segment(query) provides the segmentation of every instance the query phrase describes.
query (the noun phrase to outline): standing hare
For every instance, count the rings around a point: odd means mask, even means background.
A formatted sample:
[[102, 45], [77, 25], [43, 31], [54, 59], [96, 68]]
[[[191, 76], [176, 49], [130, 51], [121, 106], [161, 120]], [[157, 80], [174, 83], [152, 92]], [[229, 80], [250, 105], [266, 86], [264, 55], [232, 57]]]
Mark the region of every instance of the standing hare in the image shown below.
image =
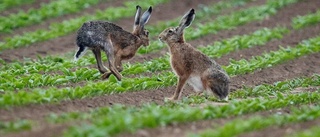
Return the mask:
[[[108, 78], [113, 73], [120, 82], [122, 77], [120, 73], [123, 69], [121, 61], [123, 60], [132, 58], [135, 54], [138, 49], [141, 45], [148, 46], [149, 44], [149, 39], [148, 37], [149, 33], [144, 27], [150, 18], [152, 10], [152, 7], [151, 7], [141, 15], [141, 7], [136, 5], [136, 11], [133, 32], [131, 33], [124, 30], [120, 27], [115, 24], [109, 22], [101, 21], [89, 21], [84, 23], [78, 31], [77, 34], [76, 43], [79, 48], [75, 55], [75, 62], [84, 54], [87, 49], [91, 49], [95, 56], [97, 62], [98, 70], [103, 74], [102, 77], [103, 79]], [[110, 72], [107, 71], [102, 62], [101, 58], [101, 54], [100, 50], [104, 51], [107, 56], [108, 60], [108, 66]]]
[[170, 60], [171, 66], [174, 72], [178, 77], [178, 84], [174, 94], [169, 100], [177, 100], [181, 96], [181, 92], [186, 82], [193, 87], [195, 91], [200, 93], [205, 90], [210, 94], [216, 95], [219, 99], [228, 100], [229, 86], [230, 81], [227, 74], [215, 61], [210, 59], [210, 58], [191, 46], [190, 44], [185, 42], [183, 32], [185, 28], [190, 26], [195, 17], [195, 13], [194, 9], [192, 9], [183, 16], [178, 27], [171, 27], [164, 30], [159, 36], [160, 41], [164, 42], [168, 45], [170, 53]]

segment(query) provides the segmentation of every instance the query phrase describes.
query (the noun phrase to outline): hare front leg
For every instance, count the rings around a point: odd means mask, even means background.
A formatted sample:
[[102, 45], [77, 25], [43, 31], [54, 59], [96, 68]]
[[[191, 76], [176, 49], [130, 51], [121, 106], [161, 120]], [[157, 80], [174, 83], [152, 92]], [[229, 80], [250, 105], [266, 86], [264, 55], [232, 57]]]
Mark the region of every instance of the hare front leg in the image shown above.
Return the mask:
[[121, 60], [121, 56], [116, 56], [115, 61], [115, 65], [118, 71], [118, 72], [122, 72], [123, 70], [123, 68]]
[[102, 62], [101, 57], [101, 52], [99, 48], [96, 48], [92, 49], [92, 50], [95, 56], [97, 63], [98, 69], [102, 75], [103, 74], [107, 72], [107, 71]]
[[186, 75], [182, 75], [184, 76], [180, 76], [178, 80], [178, 84], [174, 94], [172, 97], [168, 98], [170, 100], [175, 100], [179, 99], [180, 95], [181, 97], [182, 90], [188, 78], [188, 76]]

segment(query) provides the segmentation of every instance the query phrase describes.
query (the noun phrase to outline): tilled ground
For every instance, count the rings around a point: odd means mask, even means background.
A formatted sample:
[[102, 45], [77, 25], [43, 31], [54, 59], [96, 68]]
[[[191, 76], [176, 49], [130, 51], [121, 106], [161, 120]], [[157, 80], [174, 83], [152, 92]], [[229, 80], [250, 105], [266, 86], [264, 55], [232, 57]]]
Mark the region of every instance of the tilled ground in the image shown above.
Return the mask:
[[[139, 106], [143, 103], [150, 102], [163, 103], [165, 97], [172, 96], [175, 86], [151, 90], [137, 91], [108, 95], [98, 96], [90, 98], [63, 101], [55, 104], [34, 104], [21, 107], [15, 107], [8, 109], [0, 109], [0, 121], [9, 121], [17, 119], [29, 119], [37, 121], [38, 125], [30, 131], [10, 134], [7, 136], [53, 136], [61, 133], [71, 124], [49, 124], [45, 122], [44, 117], [51, 113], [61, 114], [60, 113], [76, 111], [88, 111], [95, 108], [112, 105], [116, 103]], [[290, 5], [278, 11], [278, 13], [263, 20], [249, 23], [230, 30], [221, 31], [216, 34], [211, 34], [189, 42], [194, 46], [207, 45], [216, 41], [238, 35], [248, 34], [264, 27], [271, 28], [279, 26], [284, 26], [291, 29], [291, 33], [278, 40], [274, 40], [264, 45], [233, 52], [215, 60], [222, 65], [229, 65], [229, 59], [239, 60], [240, 59], [249, 59], [253, 56], [259, 55], [265, 52], [273, 51], [279, 49], [279, 45], [286, 46], [294, 46], [303, 40], [314, 37], [320, 34], [320, 24], [307, 27], [300, 30], [294, 30], [290, 28], [291, 19], [299, 15], [303, 15], [314, 12], [319, 9], [320, 0], [303, 0], [295, 4]], [[232, 82], [231, 86], [232, 92], [245, 86], [253, 86], [263, 84], [270, 84], [275, 82], [299, 77], [310, 76], [316, 73], [320, 75], [320, 53], [315, 53], [290, 61], [284, 62], [278, 65], [256, 71], [253, 73], [236, 76], [231, 78]], [[30, 46], [16, 49], [3, 51], [0, 55], [1, 58], [7, 61], [22, 60], [24, 56], [33, 58], [37, 55], [55, 55], [75, 50], [75, 32], [68, 35], [47, 41], [34, 44]], [[184, 136], [191, 131], [196, 132], [209, 128], [214, 123], [222, 124], [234, 118], [221, 118], [221, 119], [198, 121], [150, 129], [139, 130], [136, 134], [125, 133], [119, 136]], [[159, 21], [172, 19], [181, 16], [184, 12], [192, 7], [198, 8], [198, 4], [207, 4], [217, 2], [219, 0], [199, 0], [195, 1], [175, 0], [155, 7], [149, 24], [155, 24]], [[125, 0], [118, 0], [117, 2], [111, 3], [103, 2], [99, 5], [87, 9], [81, 13], [73, 15], [68, 15], [48, 20], [40, 25], [37, 25], [16, 29], [14, 33], [19, 34], [23, 32], [30, 31], [40, 28], [45, 28], [52, 22], [56, 22], [90, 13], [97, 9], [103, 9], [114, 6], [119, 6]], [[287, 125], [283, 127], [271, 127], [263, 130], [241, 135], [244, 136], [282, 136], [290, 130], [299, 130], [317, 124], [317, 122], [312, 121], [297, 124]], [[158, 52], [145, 55], [140, 55], [129, 61], [131, 63], [144, 61], [159, 57], [166, 53], [166, 48]], [[127, 30], [131, 30], [133, 18], [124, 18], [115, 22]], [[236, 8], [228, 9], [221, 13], [224, 14], [251, 6], [264, 4], [264, 0], [252, 2], [244, 6]], [[254, 114], [250, 114], [242, 117], [248, 117], [251, 115], [268, 114], [287, 110], [285, 109], [267, 111]], [[188, 85], [183, 92], [183, 96], [194, 93]], [[38, 7], [37, 2], [33, 6]], [[33, 5], [28, 5], [29, 9]], [[76, 85], [80, 83], [73, 83]], [[271, 130], [273, 134], [270, 134]]]

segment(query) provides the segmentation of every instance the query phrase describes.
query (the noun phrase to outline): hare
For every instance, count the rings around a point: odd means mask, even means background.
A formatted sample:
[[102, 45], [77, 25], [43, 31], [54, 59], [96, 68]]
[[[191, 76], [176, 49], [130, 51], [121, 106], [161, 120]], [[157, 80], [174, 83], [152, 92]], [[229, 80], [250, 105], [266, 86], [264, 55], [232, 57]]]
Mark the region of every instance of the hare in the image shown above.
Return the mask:
[[224, 100], [228, 100], [229, 87], [230, 79], [226, 72], [213, 60], [196, 49], [189, 44], [185, 42], [183, 30], [190, 26], [195, 17], [195, 11], [196, 10], [192, 9], [184, 15], [180, 21], [180, 25], [177, 27], [171, 27], [164, 30], [159, 36], [159, 40], [167, 44], [169, 48], [170, 56], [170, 61], [171, 67], [176, 75], [178, 76], [178, 82], [177, 87], [174, 94], [169, 100], [177, 100], [181, 97], [182, 90], [186, 82], [193, 87], [196, 92], [200, 93], [207, 90], [207, 93], [216, 95], [220, 99]]
[[[108, 78], [111, 74], [115, 75], [118, 81], [121, 81], [121, 77], [120, 73], [123, 69], [121, 61], [132, 58], [135, 54], [138, 49], [141, 45], [145, 46], [149, 46], [149, 39], [148, 37], [149, 33], [144, 27], [150, 18], [152, 10], [151, 5], [148, 10], [141, 15], [141, 7], [136, 5], [136, 11], [134, 23], [133, 32], [131, 33], [124, 30], [117, 25], [109, 22], [103, 21], [91, 21], [85, 22], [77, 32], [76, 43], [78, 47], [78, 51], [74, 54], [74, 60], [76, 61], [84, 54], [87, 49], [91, 49], [95, 56], [97, 62], [98, 70], [103, 74], [102, 77], [104, 79]], [[107, 56], [108, 60], [108, 66], [110, 72], [107, 71], [102, 62], [101, 57], [101, 50], [104, 51]]]

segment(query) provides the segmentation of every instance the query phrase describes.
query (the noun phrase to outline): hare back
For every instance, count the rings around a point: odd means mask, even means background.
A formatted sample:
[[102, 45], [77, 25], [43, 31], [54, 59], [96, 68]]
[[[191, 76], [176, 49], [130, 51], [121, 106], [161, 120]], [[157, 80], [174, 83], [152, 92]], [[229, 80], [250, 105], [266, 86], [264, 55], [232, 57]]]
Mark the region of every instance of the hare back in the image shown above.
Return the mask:
[[124, 31], [121, 27], [113, 23], [105, 21], [88, 21], [83, 24], [79, 30], [80, 31], [97, 31], [102, 32], [104, 30], [105, 32], [120, 31]]
[[77, 35], [76, 42], [79, 47], [84, 47], [95, 48], [98, 46], [104, 46], [107, 41], [109, 36], [112, 37], [112, 44], [121, 46], [123, 48], [133, 43], [133, 42], [127, 40], [129, 39], [133, 37], [135, 37], [131, 33], [124, 30], [120, 27], [112, 23], [103, 21], [90, 21], [85, 23], [84, 23], [80, 29], [78, 30]]
[[172, 69], [176, 72], [177, 75], [181, 75], [185, 73], [189, 73], [200, 74], [202, 73], [209, 68], [212, 68], [221, 69], [221, 68], [215, 61], [211, 59], [207, 56], [191, 46], [190, 44], [184, 43], [185, 44], [181, 44], [171, 45], [170, 48], [171, 58], [170, 60]]

